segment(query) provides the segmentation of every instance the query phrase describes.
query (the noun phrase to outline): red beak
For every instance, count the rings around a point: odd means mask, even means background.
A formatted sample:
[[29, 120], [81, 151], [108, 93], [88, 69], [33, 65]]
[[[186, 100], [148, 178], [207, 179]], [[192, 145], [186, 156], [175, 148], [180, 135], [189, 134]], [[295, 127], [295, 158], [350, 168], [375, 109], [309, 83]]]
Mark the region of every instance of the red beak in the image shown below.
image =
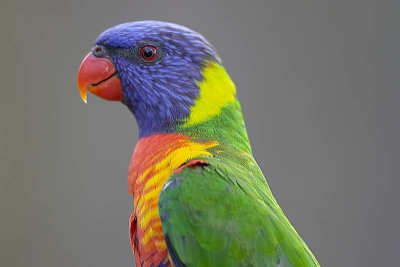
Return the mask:
[[122, 101], [123, 97], [123, 93], [122, 88], [121, 81], [116, 71], [114, 64], [109, 59], [96, 57], [90, 52], [84, 59], [80, 66], [77, 79], [80, 95], [83, 101], [87, 104], [87, 91], [89, 91], [101, 98], [108, 100], [115, 101]]

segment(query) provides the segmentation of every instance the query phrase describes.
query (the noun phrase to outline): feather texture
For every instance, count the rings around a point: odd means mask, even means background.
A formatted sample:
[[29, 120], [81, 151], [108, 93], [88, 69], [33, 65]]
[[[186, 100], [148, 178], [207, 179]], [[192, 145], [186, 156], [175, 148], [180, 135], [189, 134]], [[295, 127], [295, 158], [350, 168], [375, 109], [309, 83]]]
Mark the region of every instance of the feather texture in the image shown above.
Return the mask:
[[[136, 265], [146, 267], [161, 266], [275, 266], [316, 267], [320, 264], [292, 226], [275, 200], [264, 176], [253, 157], [239, 103], [236, 97], [236, 88], [222, 64], [215, 50], [202, 35], [182, 26], [159, 21], [143, 21], [118, 25], [102, 33], [95, 44], [103, 50], [102, 55], [112, 61], [122, 85], [123, 102], [135, 116], [139, 127], [139, 139], [130, 162], [128, 181], [129, 191], [133, 196], [134, 209], [130, 218], [130, 239]], [[157, 55], [152, 62], [140, 60], [139, 50], [149, 44], [157, 51]]]

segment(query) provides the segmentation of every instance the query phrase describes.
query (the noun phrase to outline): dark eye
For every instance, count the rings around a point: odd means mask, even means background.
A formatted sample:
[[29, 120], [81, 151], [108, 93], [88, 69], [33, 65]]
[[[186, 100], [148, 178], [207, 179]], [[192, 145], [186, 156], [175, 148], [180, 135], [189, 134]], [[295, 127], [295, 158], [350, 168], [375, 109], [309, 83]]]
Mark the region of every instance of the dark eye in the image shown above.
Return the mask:
[[157, 51], [156, 47], [149, 45], [145, 45], [147, 46], [142, 47], [140, 51], [140, 55], [141, 59], [147, 62], [150, 62], [155, 60], [157, 56]]

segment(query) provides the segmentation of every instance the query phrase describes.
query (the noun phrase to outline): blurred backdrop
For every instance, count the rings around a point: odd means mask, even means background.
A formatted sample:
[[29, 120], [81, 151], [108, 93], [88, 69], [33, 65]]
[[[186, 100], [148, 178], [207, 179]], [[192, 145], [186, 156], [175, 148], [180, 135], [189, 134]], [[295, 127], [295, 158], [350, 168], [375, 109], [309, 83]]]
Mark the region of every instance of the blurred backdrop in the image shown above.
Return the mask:
[[0, 266], [133, 266], [128, 235], [128, 219], [132, 208], [131, 199], [127, 191], [127, 169], [137, 137], [137, 128], [132, 115], [123, 105], [100, 100], [90, 95], [86, 106], [80, 100], [76, 85], [76, 75], [79, 64], [101, 31], [120, 22], [148, 19], [164, 20], [182, 24], [202, 33], [215, 46], [237, 87], [255, 155], [279, 203], [323, 266], [398, 266], [400, 210], [400, 175], [399, 72], [400, 66], [399, 1], [344, 0], [338, 1], [312, 0], [290, 1], [198, 1], [192, 0], [140, 1], [132, 0], [116, 1], [94, 0], [67, 1], [39, 0], [35, 1], [3, 1], [0, 5], [1, 54], [0, 75]]

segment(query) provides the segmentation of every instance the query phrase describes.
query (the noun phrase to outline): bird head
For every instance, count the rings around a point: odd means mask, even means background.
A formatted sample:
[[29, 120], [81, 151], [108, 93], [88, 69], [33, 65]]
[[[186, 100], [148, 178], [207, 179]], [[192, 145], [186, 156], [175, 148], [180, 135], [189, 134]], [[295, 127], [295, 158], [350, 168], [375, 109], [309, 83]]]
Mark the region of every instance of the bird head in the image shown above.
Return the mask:
[[121, 24], [111, 28], [100, 34], [91, 50], [81, 64], [78, 74], [78, 85], [83, 102], [87, 101], [86, 91], [88, 91], [106, 100], [119, 101], [126, 105], [134, 115], [139, 127], [140, 137], [159, 132], [169, 132], [188, 119], [192, 108], [201, 93], [199, 84], [204, 78], [204, 69], [211, 64], [220, 64], [220, 60], [215, 50], [203, 36], [185, 27], [170, 23], [155, 21], [141, 21]]

